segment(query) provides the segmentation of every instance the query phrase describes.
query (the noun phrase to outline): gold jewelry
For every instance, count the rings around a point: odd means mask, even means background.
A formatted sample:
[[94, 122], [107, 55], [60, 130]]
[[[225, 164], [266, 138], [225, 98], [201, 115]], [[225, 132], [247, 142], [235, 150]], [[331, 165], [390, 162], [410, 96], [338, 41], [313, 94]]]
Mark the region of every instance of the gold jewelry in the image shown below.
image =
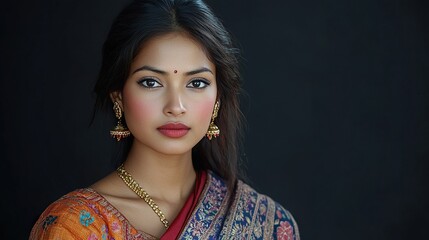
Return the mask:
[[220, 104], [218, 100], [215, 104], [212, 116], [212, 119], [206, 134], [207, 137], [210, 141], [214, 136], [215, 138], [218, 137], [220, 135], [220, 131], [218, 127], [214, 123], [214, 119], [218, 116], [218, 112], [220, 107]]
[[117, 169], [118, 174], [120, 178], [124, 181], [126, 185], [142, 199], [147, 203], [158, 216], [159, 217], [161, 222], [164, 224], [165, 228], [169, 228], [169, 223], [162, 211], [160, 210], [158, 206], [153, 200], [147, 192], [142, 188], [139, 185], [128, 172], [124, 169], [124, 165], [122, 163]]
[[118, 102], [115, 101], [114, 104], [113, 109], [115, 113], [115, 115], [118, 120], [117, 124], [114, 129], [110, 131], [110, 135], [114, 138], [116, 138], [118, 142], [119, 141], [124, 138], [128, 137], [130, 135], [130, 131], [125, 127], [122, 125], [121, 121], [122, 115], [122, 111], [120, 107]]

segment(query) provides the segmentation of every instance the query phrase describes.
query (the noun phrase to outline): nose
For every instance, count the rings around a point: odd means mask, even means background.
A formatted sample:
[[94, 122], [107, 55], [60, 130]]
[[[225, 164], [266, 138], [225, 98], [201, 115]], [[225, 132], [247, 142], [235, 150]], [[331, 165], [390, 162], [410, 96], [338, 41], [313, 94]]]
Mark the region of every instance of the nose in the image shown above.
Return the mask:
[[183, 97], [181, 93], [176, 91], [169, 91], [167, 98], [167, 101], [164, 108], [164, 113], [168, 116], [172, 116], [176, 117], [182, 115], [187, 112], [183, 101]]

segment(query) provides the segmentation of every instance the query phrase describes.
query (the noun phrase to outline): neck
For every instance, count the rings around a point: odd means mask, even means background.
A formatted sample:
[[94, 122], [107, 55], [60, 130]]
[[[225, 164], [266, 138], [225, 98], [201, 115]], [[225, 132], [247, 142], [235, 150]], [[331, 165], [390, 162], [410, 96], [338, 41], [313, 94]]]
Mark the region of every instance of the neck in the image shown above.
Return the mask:
[[192, 155], [191, 151], [178, 155], [166, 155], [145, 147], [137, 146], [134, 143], [124, 164], [125, 169], [129, 172], [141, 187], [147, 191], [152, 198], [162, 200], [168, 202], [176, 202], [187, 198], [192, 190], [194, 186], [196, 175], [192, 162]]

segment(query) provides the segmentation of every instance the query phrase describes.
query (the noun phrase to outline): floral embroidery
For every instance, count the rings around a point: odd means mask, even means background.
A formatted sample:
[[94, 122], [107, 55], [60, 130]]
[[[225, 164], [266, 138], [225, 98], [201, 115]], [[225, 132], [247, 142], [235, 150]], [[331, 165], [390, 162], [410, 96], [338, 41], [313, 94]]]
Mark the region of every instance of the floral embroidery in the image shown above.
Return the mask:
[[79, 220], [80, 218], [80, 223], [86, 227], [87, 227], [93, 223], [94, 222], [94, 218], [92, 217], [90, 213], [84, 210], [83, 209], [80, 213]]
[[54, 216], [50, 215], [46, 217], [44, 221], [42, 226], [43, 228], [44, 229], [45, 229], [50, 225], [53, 223], [55, 223], [55, 221], [57, 218], [57, 216]]
[[299, 240], [298, 236], [294, 236], [294, 228], [289, 221], [292, 221], [286, 210], [267, 196], [258, 193], [246, 184], [239, 182], [234, 195], [229, 194], [225, 183], [222, 179], [210, 171], [207, 189], [205, 190], [204, 197], [186, 227], [179, 239], [232, 239], [267, 239], [276, 238], [274, 239]]
[[199, 221], [195, 222], [191, 225], [191, 227], [192, 235], [195, 236], [200, 237], [204, 230], [205, 229], [207, 228], [205, 227], [203, 222]]
[[117, 221], [113, 221], [115, 222], [111, 223], [111, 228], [113, 232], [120, 232], [121, 230], [121, 226]]
[[204, 194], [204, 198], [201, 203], [200, 206], [192, 217], [180, 239], [197, 239], [206, 238], [206, 236], [211, 236], [207, 239], [218, 239], [215, 235], [219, 234], [217, 232], [212, 235], [207, 235], [207, 231], [217, 227], [222, 227], [219, 225], [223, 223], [223, 218], [218, 214], [221, 209], [223, 203], [227, 194], [227, 188], [224, 182], [218, 178], [212, 176], [214, 175], [209, 175], [209, 186]]
[[91, 233], [91, 234], [88, 238], [88, 240], [98, 240], [98, 238], [96, 234], [95, 233]]
[[[238, 180], [234, 193], [229, 192], [225, 181], [214, 173], [209, 170], [207, 181], [200, 201], [178, 239], [192, 240], [197, 239], [272, 239], [299, 240], [299, 234], [298, 229], [291, 214], [280, 205], [267, 196], [258, 193], [249, 186]], [[71, 193], [62, 199], [63, 210], [48, 212], [39, 219], [30, 239], [39, 239], [38, 237], [50, 230], [48, 225], [55, 224], [65, 224], [72, 230], [80, 231], [80, 225], [87, 226], [100, 226], [100, 232], [93, 232], [85, 239], [94, 240], [135, 239], [135, 240], [152, 239], [149, 235], [138, 231], [130, 225], [117, 209], [113, 207], [103, 198], [91, 189], [82, 189]], [[74, 215], [80, 221], [72, 221], [59, 217], [64, 211], [69, 211], [72, 207]]]
[[281, 220], [280, 225], [277, 229], [277, 239], [284, 240], [292, 240], [293, 238], [293, 229], [289, 222], [287, 221], [282, 221]]
[[239, 239], [241, 235], [243, 232], [243, 225], [242, 225], [237, 224], [232, 227], [231, 236], [233, 236]]

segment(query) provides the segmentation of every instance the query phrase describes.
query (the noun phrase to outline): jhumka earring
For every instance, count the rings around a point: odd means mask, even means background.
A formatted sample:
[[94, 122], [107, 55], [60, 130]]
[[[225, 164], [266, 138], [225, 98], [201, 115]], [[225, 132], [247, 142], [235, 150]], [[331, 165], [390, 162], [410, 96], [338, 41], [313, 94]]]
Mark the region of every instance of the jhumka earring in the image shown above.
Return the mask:
[[215, 104], [212, 116], [211, 122], [207, 131], [206, 135], [209, 140], [211, 140], [214, 136], [215, 138], [218, 137], [220, 135], [220, 131], [218, 127], [214, 123], [214, 119], [217, 117], [220, 106], [220, 104], [218, 100]]
[[130, 131], [125, 127], [122, 125], [121, 121], [122, 115], [122, 111], [120, 107], [118, 102], [115, 101], [114, 104], [113, 109], [115, 113], [115, 115], [118, 120], [117, 124], [114, 129], [110, 131], [110, 135], [118, 141], [129, 136], [130, 135]]

